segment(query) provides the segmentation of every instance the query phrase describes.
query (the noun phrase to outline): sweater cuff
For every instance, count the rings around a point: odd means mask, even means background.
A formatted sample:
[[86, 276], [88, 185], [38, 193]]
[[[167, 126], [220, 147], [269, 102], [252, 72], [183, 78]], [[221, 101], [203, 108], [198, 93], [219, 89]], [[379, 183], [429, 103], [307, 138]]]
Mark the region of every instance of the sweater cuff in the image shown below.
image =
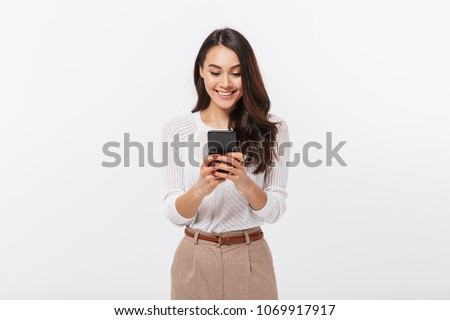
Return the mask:
[[169, 202], [168, 206], [168, 210], [169, 220], [171, 220], [174, 224], [182, 226], [186, 225], [191, 222], [194, 218], [196, 214], [192, 217], [191, 218], [187, 218], [183, 216], [177, 211], [175, 203], [176, 203], [176, 197]]
[[250, 207], [252, 206], [249, 206], [250, 210], [261, 219], [265, 217], [270, 214], [276, 203], [276, 199], [274, 195], [270, 192], [265, 191], [267, 195], [267, 201], [264, 207], [258, 210], [255, 210]]

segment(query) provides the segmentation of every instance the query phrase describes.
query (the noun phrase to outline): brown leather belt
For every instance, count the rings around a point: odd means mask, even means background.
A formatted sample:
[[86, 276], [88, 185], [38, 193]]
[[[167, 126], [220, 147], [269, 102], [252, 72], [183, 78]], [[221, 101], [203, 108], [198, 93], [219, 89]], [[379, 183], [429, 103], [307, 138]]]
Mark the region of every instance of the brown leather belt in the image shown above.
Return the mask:
[[[245, 243], [246, 241], [246, 237], [244, 236], [230, 237], [225, 237], [219, 236], [215, 237], [211, 237], [199, 234], [197, 239], [209, 241], [221, 244], [226, 243]], [[250, 241], [254, 241], [259, 240], [263, 238], [263, 234], [262, 230], [260, 230], [255, 233], [249, 234]], [[195, 234], [190, 232], [189, 231], [185, 229], [185, 234], [190, 237], [195, 238]]]

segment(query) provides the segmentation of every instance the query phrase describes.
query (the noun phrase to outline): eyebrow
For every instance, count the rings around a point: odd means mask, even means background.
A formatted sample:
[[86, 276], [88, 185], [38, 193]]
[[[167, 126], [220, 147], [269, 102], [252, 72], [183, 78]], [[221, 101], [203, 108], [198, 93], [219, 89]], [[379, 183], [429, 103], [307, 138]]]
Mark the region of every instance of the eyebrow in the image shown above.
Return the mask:
[[[207, 66], [212, 67], [218, 68], [221, 69], [223, 69], [219, 66], [214, 64], [210, 64]], [[231, 69], [238, 67], [240, 67], [240, 64], [238, 64], [236, 65], [231, 67]]]

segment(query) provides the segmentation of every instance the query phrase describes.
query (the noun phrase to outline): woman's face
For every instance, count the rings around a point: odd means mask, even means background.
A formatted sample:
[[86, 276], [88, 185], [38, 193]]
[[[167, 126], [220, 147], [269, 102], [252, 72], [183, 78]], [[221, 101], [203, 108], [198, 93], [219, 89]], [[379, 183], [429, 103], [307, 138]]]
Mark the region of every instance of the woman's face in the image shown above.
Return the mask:
[[204, 81], [205, 87], [207, 92], [211, 98], [210, 106], [214, 106], [230, 112], [234, 109], [236, 103], [242, 96], [242, 86], [240, 68], [240, 63], [238, 57], [234, 51], [222, 45], [213, 46], [208, 52], [202, 68], [200, 66], [200, 74]]

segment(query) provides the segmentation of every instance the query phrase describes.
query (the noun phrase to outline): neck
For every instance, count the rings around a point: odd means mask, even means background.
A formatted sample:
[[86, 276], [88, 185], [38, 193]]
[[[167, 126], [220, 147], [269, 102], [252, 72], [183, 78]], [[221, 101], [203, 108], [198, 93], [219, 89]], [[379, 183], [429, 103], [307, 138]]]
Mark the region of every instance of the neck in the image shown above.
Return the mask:
[[229, 116], [232, 110], [224, 110], [217, 107], [215, 108], [210, 105], [207, 109], [202, 110], [200, 114], [202, 119], [204, 122], [209, 124], [214, 127], [221, 128], [228, 128]]

